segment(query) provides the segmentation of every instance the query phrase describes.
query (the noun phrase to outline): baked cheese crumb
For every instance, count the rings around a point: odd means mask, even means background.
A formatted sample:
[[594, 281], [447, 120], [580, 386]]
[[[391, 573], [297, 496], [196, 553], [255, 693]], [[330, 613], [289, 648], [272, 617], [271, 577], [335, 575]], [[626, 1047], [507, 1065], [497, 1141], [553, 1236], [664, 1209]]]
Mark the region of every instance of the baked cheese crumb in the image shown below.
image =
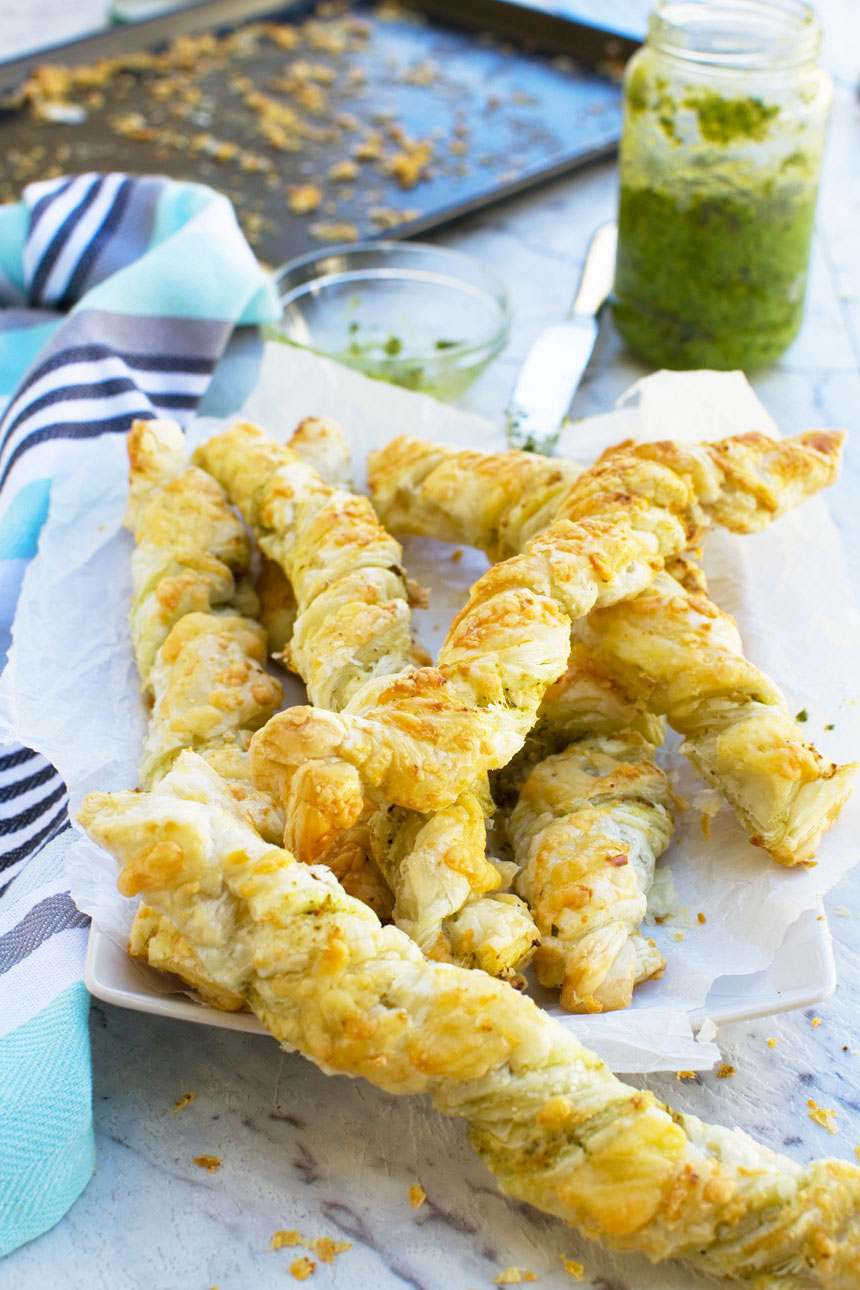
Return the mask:
[[348, 1241], [337, 1241], [327, 1235], [309, 1240], [301, 1241], [304, 1246], [314, 1252], [323, 1263], [333, 1263], [335, 1255], [352, 1248], [352, 1243]]
[[700, 924], [705, 924], [707, 920], [706, 919], [706, 915], [701, 911], [697, 913], [697, 919]]
[[722, 1063], [717, 1072], [717, 1078], [727, 1078], [732, 1076], [736, 1073], [735, 1068], [731, 1065], [726, 1063]]
[[288, 205], [291, 212], [295, 214], [303, 214], [312, 212], [318, 208], [322, 200], [322, 194], [320, 189], [314, 185], [308, 184], [288, 188]]
[[420, 1208], [426, 1200], [426, 1194], [420, 1184], [416, 1183], [411, 1186], [408, 1194], [410, 1206], [414, 1209]]
[[196, 1092], [189, 1092], [180, 1096], [177, 1100], [175, 1104], [171, 1109], [171, 1113], [179, 1113], [193, 1103], [197, 1096]]
[[292, 1247], [296, 1246], [302, 1243], [300, 1233], [296, 1230], [278, 1230], [273, 1235], [270, 1242], [270, 1250], [277, 1250], [285, 1246]]
[[559, 1258], [566, 1272], [577, 1281], [581, 1281], [584, 1277], [584, 1266], [580, 1263], [561, 1254]]
[[816, 1028], [822, 1024], [822, 1019], [816, 1016], [812, 1019], [811, 1024], [813, 1028]]
[[767, 1046], [770, 1048], [776, 1048], [778, 1043], [777, 1038], [773, 1037], [767, 1038]]
[[294, 1278], [298, 1281], [303, 1281], [309, 1278], [315, 1270], [316, 1264], [306, 1256], [301, 1256], [293, 1261], [289, 1266], [289, 1271]]
[[201, 1155], [193, 1159], [193, 1163], [211, 1173], [213, 1173], [221, 1167], [221, 1160], [219, 1157], [210, 1155]]
[[839, 1132], [835, 1122], [835, 1110], [821, 1107], [817, 1105], [813, 1099], [809, 1099], [806, 1104], [809, 1108], [809, 1117], [815, 1122], [826, 1129], [828, 1133], [833, 1134]]
[[537, 1278], [535, 1273], [514, 1266], [507, 1268], [494, 1279], [494, 1283], [501, 1286], [518, 1284], [526, 1282], [535, 1282]]
[[691, 1070], [685, 1070], [677, 1072], [677, 1077], [679, 1080], [684, 1079], [691, 1079], [695, 1078], [696, 1072]]

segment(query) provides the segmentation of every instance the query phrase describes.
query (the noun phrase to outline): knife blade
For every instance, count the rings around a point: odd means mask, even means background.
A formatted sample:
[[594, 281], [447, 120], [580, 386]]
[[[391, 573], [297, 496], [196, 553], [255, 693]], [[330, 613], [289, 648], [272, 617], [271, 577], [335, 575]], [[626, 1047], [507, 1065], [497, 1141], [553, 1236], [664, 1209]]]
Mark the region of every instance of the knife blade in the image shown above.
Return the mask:
[[598, 314], [612, 287], [618, 226], [612, 222], [599, 226], [589, 245], [578, 290], [567, 319], [544, 329], [531, 346], [519, 374], [506, 414], [506, 433], [510, 447], [550, 455], [561, 433], [574, 394], [592, 353], [598, 332]]

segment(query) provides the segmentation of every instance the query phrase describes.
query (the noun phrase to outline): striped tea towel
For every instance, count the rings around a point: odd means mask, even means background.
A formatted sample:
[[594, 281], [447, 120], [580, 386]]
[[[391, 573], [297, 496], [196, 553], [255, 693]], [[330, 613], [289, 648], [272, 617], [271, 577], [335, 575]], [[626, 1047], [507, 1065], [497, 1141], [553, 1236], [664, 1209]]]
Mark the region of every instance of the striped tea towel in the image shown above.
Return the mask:
[[[279, 315], [276, 293], [245, 242], [228, 199], [198, 185], [118, 174], [88, 174], [30, 185], [20, 205], [0, 207], [0, 659], [5, 658], [20, 582], [48, 512], [52, 480], [91, 459], [98, 436], [125, 433], [133, 418], [169, 415], [184, 423], [192, 414], [235, 325], [273, 320]], [[0, 747], [0, 1256], [44, 1231], [62, 1216], [88, 1181], [93, 1167], [90, 1064], [87, 1027], [88, 999], [82, 981], [87, 921], [72, 904], [63, 857], [71, 839], [64, 784], [43, 757], [23, 747]]]

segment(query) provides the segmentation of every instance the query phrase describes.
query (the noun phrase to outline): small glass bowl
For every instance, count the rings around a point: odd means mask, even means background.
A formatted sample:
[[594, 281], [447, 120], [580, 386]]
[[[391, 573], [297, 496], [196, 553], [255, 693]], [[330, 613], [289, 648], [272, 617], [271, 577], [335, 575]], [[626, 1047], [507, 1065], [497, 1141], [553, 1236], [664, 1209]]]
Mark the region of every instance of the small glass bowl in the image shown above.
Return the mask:
[[295, 259], [276, 272], [275, 279], [284, 310], [281, 322], [268, 330], [268, 336], [314, 350], [371, 376], [449, 401], [459, 398], [507, 343], [512, 312], [508, 290], [501, 277], [481, 262], [460, 252], [421, 243], [380, 242], [339, 245]]

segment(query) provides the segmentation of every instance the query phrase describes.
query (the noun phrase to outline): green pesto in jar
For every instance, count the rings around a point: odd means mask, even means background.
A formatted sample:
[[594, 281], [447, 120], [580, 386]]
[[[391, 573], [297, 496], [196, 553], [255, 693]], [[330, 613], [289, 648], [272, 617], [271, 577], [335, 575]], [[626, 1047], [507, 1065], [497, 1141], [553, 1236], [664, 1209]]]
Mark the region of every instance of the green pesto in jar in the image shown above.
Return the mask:
[[[714, 168], [713, 183], [702, 170], [650, 176], [639, 166], [632, 177], [623, 165], [619, 207], [619, 239], [612, 307], [616, 325], [629, 346], [651, 363], [676, 368], [751, 369], [775, 360], [797, 336], [802, 318], [816, 197], [815, 173], [800, 150], [783, 159], [771, 172], [752, 176], [749, 167], [736, 168], [728, 157]], [[710, 145], [733, 145], [740, 139], [762, 141], [779, 111], [752, 97], [724, 98], [714, 93], [687, 93], [681, 104], [696, 113], [699, 135]]]

